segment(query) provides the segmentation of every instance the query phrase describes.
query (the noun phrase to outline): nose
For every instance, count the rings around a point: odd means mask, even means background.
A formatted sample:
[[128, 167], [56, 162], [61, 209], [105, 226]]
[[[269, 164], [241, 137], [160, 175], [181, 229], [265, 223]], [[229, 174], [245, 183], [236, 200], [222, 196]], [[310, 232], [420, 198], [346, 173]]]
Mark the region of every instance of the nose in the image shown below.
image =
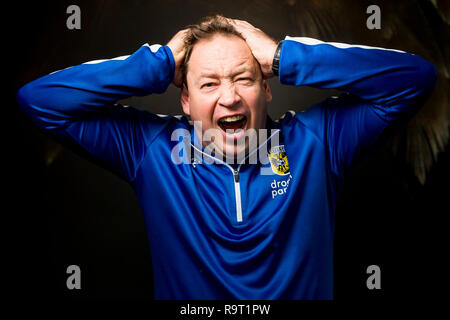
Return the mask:
[[225, 107], [230, 108], [234, 107], [240, 100], [240, 97], [238, 93], [234, 84], [224, 84], [221, 89], [220, 91], [220, 95], [218, 100], [218, 104]]

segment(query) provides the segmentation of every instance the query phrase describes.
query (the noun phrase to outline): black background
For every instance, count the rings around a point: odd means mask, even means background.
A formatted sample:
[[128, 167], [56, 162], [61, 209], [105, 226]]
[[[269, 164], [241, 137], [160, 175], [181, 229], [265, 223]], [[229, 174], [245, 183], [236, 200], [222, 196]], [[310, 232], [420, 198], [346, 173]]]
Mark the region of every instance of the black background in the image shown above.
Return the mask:
[[[296, 35], [288, 20], [283, 18], [289, 8], [282, 5], [273, 9], [262, 7], [260, 13], [243, 10], [242, 2], [180, 1], [57, 1], [51, 2], [15, 3], [3, 12], [6, 34], [4, 38], [4, 76], [7, 100], [3, 108], [4, 136], [4, 183], [6, 200], [3, 208], [6, 254], [2, 264], [8, 269], [5, 274], [9, 295], [18, 301], [101, 299], [153, 299], [151, 256], [143, 219], [136, 197], [129, 186], [111, 173], [85, 160], [64, 147], [50, 166], [44, 162], [46, 151], [58, 148], [58, 144], [34, 127], [21, 113], [15, 100], [15, 94], [22, 85], [47, 73], [87, 61], [130, 54], [146, 42], [164, 44], [180, 29], [207, 14], [217, 12], [235, 18], [247, 19], [279, 41], [286, 35]], [[446, 261], [448, 237], [444, 220], [449, 211], [449, 147], [441, 153], [424, 186], [418, 183], [407, 166], [393, 156], [388, 147], [383, 147], [358, 167], [345, 183], [336, 214], [335, 265], [335, 303], [354, 301], [380, 302], [416, 298], [440, 298], [448, 266]], [[274, 79], [270, 79], [274, 98], [269, 107], [269, 114], [276, 118], [288, 109], [301, 110], [335, 92], [306, 88], [283, 87]], [[156, 113], [181, 114], [178, 90], [172, 86], [165, 94], [142, 98], [131, 98], [124, 102]], [[66, 287], [66, 267], [72, 264], [80, 265], [82, 273], [82, 289], [69, 291]], [[81, 7], [81, 30], [68, 30], [66, 26], [66, 9], [72, 3]], [[366, 268], [373, 263], [381, 268], [381, 290], [368, 290], [366, 286]], [[365, 24], [366, 14], [361, 11], [361, 21]]]

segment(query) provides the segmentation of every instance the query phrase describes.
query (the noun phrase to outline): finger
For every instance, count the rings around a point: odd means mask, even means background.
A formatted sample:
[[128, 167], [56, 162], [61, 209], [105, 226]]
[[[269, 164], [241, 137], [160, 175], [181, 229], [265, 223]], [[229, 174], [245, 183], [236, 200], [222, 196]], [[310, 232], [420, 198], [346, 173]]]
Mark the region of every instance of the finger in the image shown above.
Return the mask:
[[230, 24], [232, 24], [234, 28], [238, 31], [242, 33], [247, 33], [249, 30], [250, 29], [243, 24], [235, 20], [230, 20]]
[[236, 26], [240, 26], [240, 27], [248, 25], [250, 25], [249, 23], [243, 20], [235, 19], [228, 18], [228, 21], [232, 24]]
[[236, 25], [236, 23], [235, 19], [229, 18], [225, 18], [227, 22], [233, 25]]
[[244, 20], [234, 19], [234, 22], [238, 25], [251, 28], [254, 28], [254, 26], [247, 21]]

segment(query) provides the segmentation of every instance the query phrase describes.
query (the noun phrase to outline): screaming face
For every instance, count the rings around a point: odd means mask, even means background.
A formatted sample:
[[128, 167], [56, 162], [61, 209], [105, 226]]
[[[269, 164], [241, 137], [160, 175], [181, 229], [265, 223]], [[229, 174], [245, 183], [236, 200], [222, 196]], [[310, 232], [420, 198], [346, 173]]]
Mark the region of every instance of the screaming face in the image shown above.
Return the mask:
[[[203, 39], [196, 43], [192, 51], [186, 77], [189, 88], [183, 87], [181, 94], [181, 103], [184, 111], [194, 121], [201, 121], [201, 131], [196, 133], [203, 138], [203, 144], [205, 148], [213, 142], [215, 151], [224, 155], [238, 155], [247, 150], [249, 145], [248, 136], [248, 131], [252, 129], [257, 130], [265, 128], [267, 115], [267, 103], [271, 101], [272, 95], [267, 82], [263, 79], [260, 67], [247, 44], [243, 39], [233, 35], [216, 34], [207, 39]], [[204, 132], [213, 132], [214, 139], [206, 141]]]

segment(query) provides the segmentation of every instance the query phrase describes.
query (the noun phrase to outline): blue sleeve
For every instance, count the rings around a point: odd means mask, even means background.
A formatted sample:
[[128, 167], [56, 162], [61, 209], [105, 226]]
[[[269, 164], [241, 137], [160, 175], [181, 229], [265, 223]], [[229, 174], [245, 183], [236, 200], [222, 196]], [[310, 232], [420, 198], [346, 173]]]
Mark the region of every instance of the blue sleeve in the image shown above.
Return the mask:
[[298, 86], [310, 86], [323, 89], [334, 88], [345, 92], [338, 97], [330, 98], [296, 115], [296, 119], [311, 130], [323, 141], [333, 171], [338, 177], [342, 177], [354, 163], [364, 155], [383, 132], [388, 133], [405, 120], [412, 116], [425, 101], [432, 91], [437, 77], [437, 70], [432, 64], [420, 57], [403, 51], [338, 43], [328, 43], [309, 38], [287, 38], [282, 45], [279, 70], [280, 83]]
[[146, 44], [131, 55], [107, 60], [96, 60], [55, 72], [24, 85], [17, 93], [17, 99], [22, 110], [39, 127], [49, 132], [64, 142], [79, 147], [95, 159], [130, 182], [134, 180], [136, 173], [149, 145], [167, 124], [169, 120], [144, 111], [115, 104], [118, 100], [133, 96], [143, 96], [148, 94], [165, 92], [172, 80], [175, 66], [172, 54], [168, 47], [155, 45], [150, 47]]

